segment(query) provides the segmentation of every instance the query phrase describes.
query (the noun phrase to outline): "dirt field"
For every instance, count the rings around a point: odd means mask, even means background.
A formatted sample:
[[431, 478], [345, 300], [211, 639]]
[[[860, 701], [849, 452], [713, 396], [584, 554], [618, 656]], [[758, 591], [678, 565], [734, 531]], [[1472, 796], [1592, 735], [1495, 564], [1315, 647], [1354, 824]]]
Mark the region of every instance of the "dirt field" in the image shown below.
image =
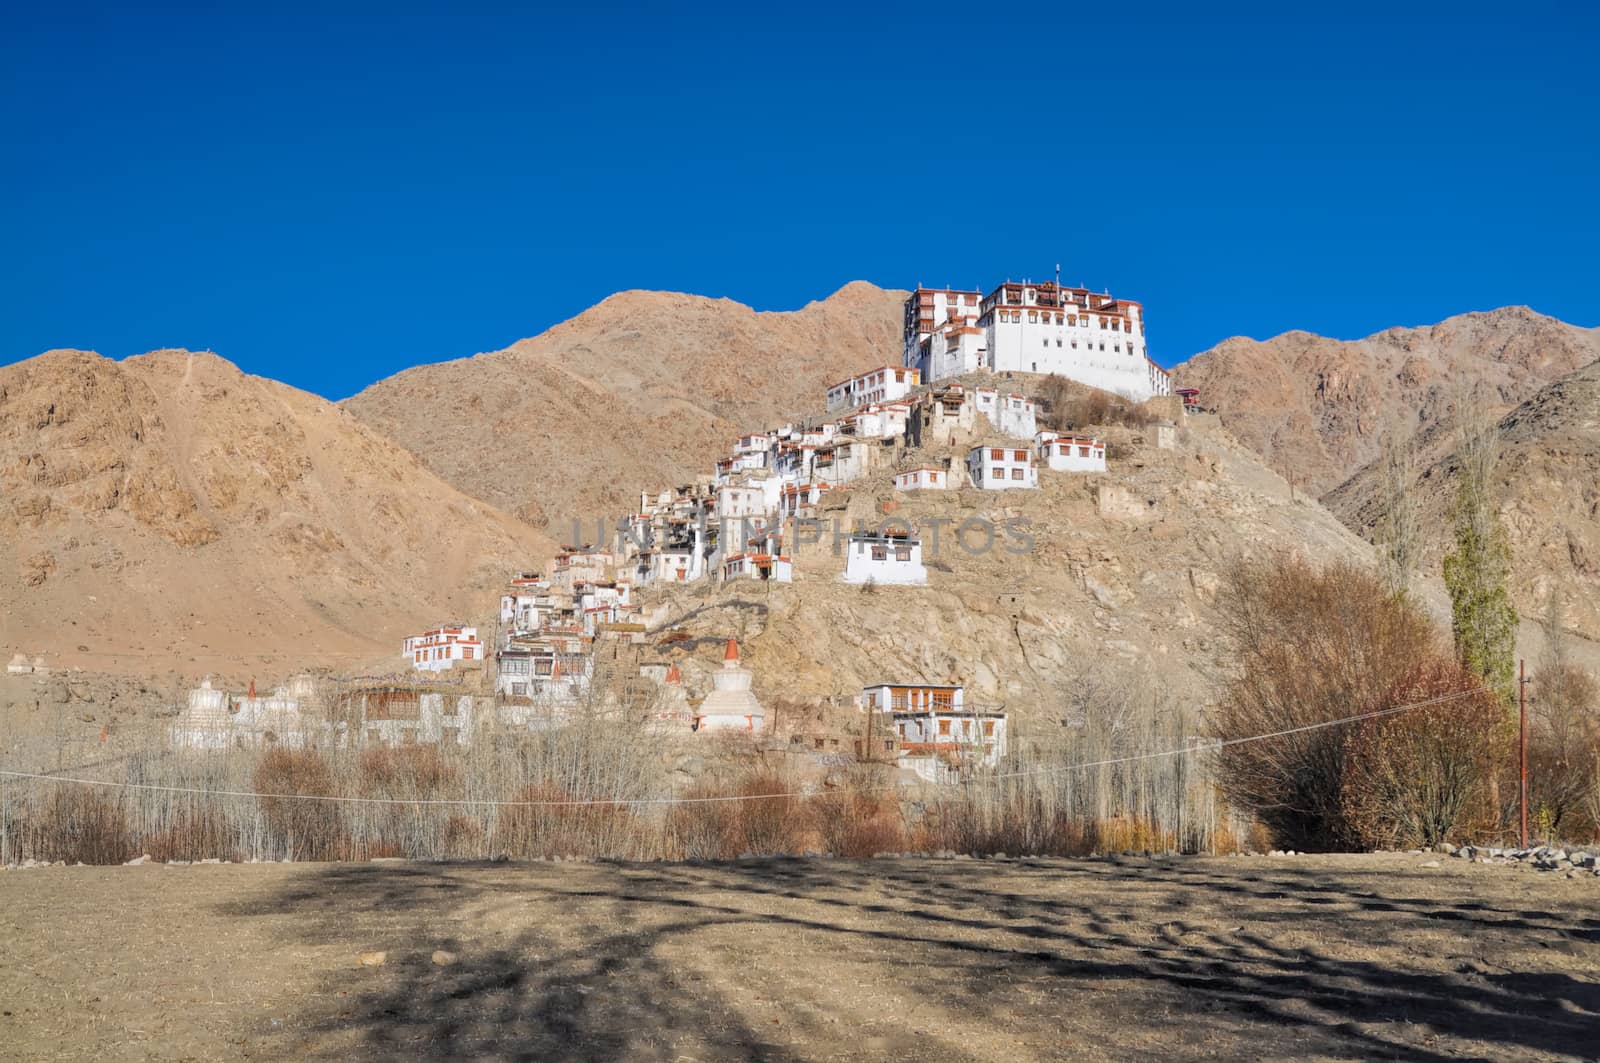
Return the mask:
[[[1120, 859], [1075, 861], [779, 860], [720, 865], [267, 865], [41, 869], [1, 872], [0, 1057], [25, 1058], [483, 1057], [671, 1060], [1151, 1058], [1593, 1058], [1600, 1053], [1600, 880], [1401, 856], [1353, 857]], [[383, 966], [359, 965], [367, 950], [387, 951]], [[453, 966], [431, 962], [437, 948], [459, 955]]]

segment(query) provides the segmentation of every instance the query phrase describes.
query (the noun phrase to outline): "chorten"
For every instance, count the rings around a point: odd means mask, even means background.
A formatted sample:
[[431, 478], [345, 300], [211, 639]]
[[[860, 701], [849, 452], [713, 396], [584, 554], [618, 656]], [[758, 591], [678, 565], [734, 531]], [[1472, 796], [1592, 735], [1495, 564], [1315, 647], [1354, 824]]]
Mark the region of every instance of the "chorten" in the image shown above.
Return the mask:
[[752, 691], [753, 673], [741, 666], [740, 653], [736, 640], [730, 638], [727, 643], [722, 670], [713, 674], [714, 688], [700, 705], [696, 720], [697, 730], [735, 730], [758, 731], [764, 728], [764, 710]]

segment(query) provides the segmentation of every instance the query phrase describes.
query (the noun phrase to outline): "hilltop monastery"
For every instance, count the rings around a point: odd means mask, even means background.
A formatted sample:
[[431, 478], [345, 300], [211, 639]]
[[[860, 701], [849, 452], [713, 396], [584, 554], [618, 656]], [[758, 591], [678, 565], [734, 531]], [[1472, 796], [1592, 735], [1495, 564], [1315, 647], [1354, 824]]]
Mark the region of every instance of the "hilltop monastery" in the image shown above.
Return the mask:
[[[319, 727], [339, 742], [468, 741], [478, 727], [523, 729], [558, 726], [577, 705], [592, 708], [620, 679], [652, 684], [654, 708], [642, 725], [653, 731], [764, 731], [767, 718], [732, 640], [708, 692], [692, 698], [677, 667], [637, 662], [647, 627], [638, 591], [655, 585], [747, 579], [791, 583], [797, 524], [815, 517], [827, 498], [868, 474], [887, 471], [900, 492], [1034, 490], [1043, 475], [1106, 472], [1106, 448], [1099, 439], [1039, 429], [1037, 403], [1024, 395], [970, 382], [988, 372], [1055, 374], [1136, 400], [1172, 394], [1168, 374], [1149, 359], [1141, 304], [1051, 283], [1007, 282], [989, 292], [918, 288], [906, 301], [903, 364], [879, 366], [826, 388], [824, 419], [745, 434], [695, 482], [640, 494], [638, 507], [590, 543], [573, 543], [554, 557], [549, 573], [520, 572], [501, 595], [495, 638], [486, 644], [473, 627], [453, 622], [405, 639], [402, 650], [409, 676], [367, 677], [336, 693]], [[888, 712], [902, 764], [931, 780], [948, 778], [954, 749], [978, 750], [987, 764], [1005, 753], [1005, 713], [962, 705], [961, 687], [884, 684], [863, 692], [862, 710]], [[232, 698], [208, 686], [196, 691], [174, 734], [185, 745], [207, 747], [306, 732], [299, 716], [308, 692], [282, 689], [269, 699]], [[853, 529], [837, 550], [840, 582], [889, 588], [928, 585], [929, 572], [914, 528]], [[480, 706], [452, 680], [491, 667], [492, 704]], [[923, 441], [954, 444], [960, 438], [965, 455], [930, 462]], [[1158, 445], [1171, 446], [1171, 426], [1156, 425]]]

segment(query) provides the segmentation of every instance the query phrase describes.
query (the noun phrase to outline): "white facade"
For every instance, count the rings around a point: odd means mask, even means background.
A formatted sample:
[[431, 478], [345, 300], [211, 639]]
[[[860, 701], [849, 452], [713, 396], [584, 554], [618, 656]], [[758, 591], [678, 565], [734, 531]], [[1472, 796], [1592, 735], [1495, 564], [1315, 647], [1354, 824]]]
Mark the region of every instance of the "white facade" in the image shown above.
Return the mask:
[[1009, 436], [1025, 439], [1034, 436], [1037, 430], [1035, 402], [1023, 395], [1002, 393], [995, 389], [975, 388], [972, 393], [976, 412], [984, 414], [998, 431]]
[[829, 387], [826, 396], [826, 411], [830, 414], [870, 403], [884, 403], [905, 397], [921, 382], [921, 372], [918, 368], [902, 366], [883, 366]]
[[1092, 438], [1058, 434], [1052, 431], [1044, 431], [1035, 435], [1036, 447], [1040, 459], [1050, 470], [1068, 472], [1103, 472], [1107, 470], [1105, 444]]
[[[979, 301], [975, 320], [967, 300], [973, 294], [919, 289], [908, 298], [905, 315], [904, 364], [921, 368], [928, 382], [981, 368], [999, 372], [1014, 371], [1058, 375], [1138, 401], [1171, 393], [1170, 376], [1149, 358], [1142, 304], [1079, 288], [1060, 287], [1055, 283], [1006, 282]], [[968, 339], [972, 327], [980, 331]]]
[[1005, 713], [983, 712], [960, 712], [948, 710], [930, 710], [894, 714], [893, 722], [903, 751], [913, 755], [932, 753], [971, 757], [974, 762], [983, 766], [992, 766], [1004, 756], [1007, 748], [1007, 717]]
[[446, 626], [406, 638], [403, 642], [402, 654], [411, 661], [413, 668], [418, 671], [438, 672], [450, 669], [459, 661], [482, 661], [485, 650], [474, 627]]
[[1033, 464], [1031, 448], [992, 445], [975, 447], [969, 451], [967, 462], [968, 476], [974, 487], [991, 490], [1038, 488], [1037, 472]]
[[902, 491], [925, 490], [949, 490], [949, 473], [947, 469], [929, 466], [922, 466], [895, 475], [895, 488]]
[[985, 337], [978, 324], [983, 293], [979, 290], [929, 289], [918, 287], [905, 303], [903, 365], [920, 369], [923, 380], [930, 381], [977, 371], [986, 362]]
[[864, 532], [852, 534], [846, 545], [846, 566], [843, 578], [845, 583], [864, 584], [870, 581], [875, 585], [927, 585], [927, 571], [922, 561], [920, 539], [898, 533]]

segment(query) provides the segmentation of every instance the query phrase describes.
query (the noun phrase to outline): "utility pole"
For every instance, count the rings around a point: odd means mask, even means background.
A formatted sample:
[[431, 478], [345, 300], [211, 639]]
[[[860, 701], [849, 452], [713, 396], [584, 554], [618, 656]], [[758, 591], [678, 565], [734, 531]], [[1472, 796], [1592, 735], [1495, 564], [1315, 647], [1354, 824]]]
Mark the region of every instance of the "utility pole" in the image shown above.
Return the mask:
[[1525, 668], [1525, 659], [1519, 659], [1519, 768], [1520, 790], [1519, 802], [1520, 820], [1520, 845], [1525, 850], [1528, 846], [1528, 806], [1527, 757], [1527, 734], [1526, 689], [1527, 680]]

